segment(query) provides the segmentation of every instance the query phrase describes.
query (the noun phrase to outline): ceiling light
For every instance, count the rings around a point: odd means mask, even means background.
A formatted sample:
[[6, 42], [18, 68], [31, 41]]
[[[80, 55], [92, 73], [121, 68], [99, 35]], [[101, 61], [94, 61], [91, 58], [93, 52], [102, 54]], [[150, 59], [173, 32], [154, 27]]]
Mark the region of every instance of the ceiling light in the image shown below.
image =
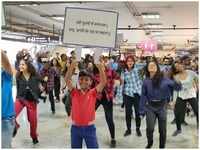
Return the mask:
[[39, 4], [32, 4], [32, 6], [39, 6]]
[[30, 6], [27, 4], [21, 4], [18, 6]]
[[147, 23], [142, 25], [145, 27], [148, 28], [162, 28], [162, 23]]
[[162, 28], [162, 25], [148, 25], [145, 27], [150, 28]]
[[151, 35], [163, 35], [163, 31], [151, 31]]
[[163, 31], [151, 31], [151, 35], [154, 36], [162, 36], [163, 35]]
[[143, 13], [141, 14], [144, 19], [159, 19], [160, 18], [160, 14], [158, 13]]
[[150, 32], [164, 32], [162, 31], [158, 31], [160, 30], [156, 31], [158, 30], [154, 30]]
[[152, 32], [153, 35], [162, 35], [164, 33], [162, 32]]
[[26, 4], [20, 4], [18, 5], [23, 7], [24, 6], [38, 6], [40, 4], [36, 3], [28, 3]]
[[52, 17], [53, 19], [60, 20], [64, 21], [64, 17]]

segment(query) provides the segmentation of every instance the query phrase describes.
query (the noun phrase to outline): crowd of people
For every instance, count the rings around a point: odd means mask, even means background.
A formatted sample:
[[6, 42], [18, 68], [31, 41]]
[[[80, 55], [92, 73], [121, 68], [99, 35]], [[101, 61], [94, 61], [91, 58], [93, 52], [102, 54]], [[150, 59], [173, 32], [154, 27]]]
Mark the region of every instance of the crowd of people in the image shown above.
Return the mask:
[[[142, 57], [138, 57], [131, 55], [127, 55], [123, 61], [120, 56], [99, 56], [99, 64], [95, 64], [94, 57], [88, 54], [77, 63], [76, 56], [73, 50], [70, 57], [65, 54], [56, 53], [54, 57], [48, 52], [40, 52], [36, 54], [35, 59], [33, 59], [27, 50], [23, 49], [17, 54], [15, 65], [16, 74], [14, 74], [8, 59], [5, 53], [1, 50], [2, 60], [2, 126], [2, 148], [7, 148], [11, 147], [12, 136], [15, 137], [20, 127], [17, 118], [24, 107], [27, 109], [27, 114], [30, 125], [30, 134], [33, 144], [37, 144], [39, 142], [37, 130], [38, 118], [37, 111], [38, 103], [42, 100], [45, 104], [49, 99], [51, 112], [54, 115], [56, 111], [55, 103], [63, 102], [67, 115], [71, 117], [72, 122], [71, 131], [71, 148], [82, 148], [82, 141], [85, 140], [87, 148], [99, 148], [96, 134], [95, 117], [95, 112], [102, 104], [105, 114], [105, 118], [110, 134], [110, 148], [116, 147], [115, 128], [115, 123], [113, 117], [113, 110], [114, 104], [122, 103], [121, 107], [125, 109], [126, 132], [124, 130], [124, 137], [128, 136], [132, 134], [131, 126], [133, 111], [132, 106], [135, 111], [136, 136], [142, 136], [140, 129], [142, 119], [146, 116], [146, 131], [147, 143], [146, 148], [151, 148], [153, 144], [153, 135], [156, 119], [158, 119], [158, 123], [160, 138], [159, 148], [165, 148], [166, 144], [167, 126], [167, 107], [174, 109], [175, 119], [171, 122], [176, 124], [177, 130], [172, 134], [175, 136], [182, 133], [181, 124], [186, 123], [184, 118], [187, 111], [192, 109], [196, 118], [198, 127], [198, 57], [193, 58], [186, 56], [173, 58], [167, 56], [161, 59], [154, 56]], [[14, 103], [12, 96], [12, 82], [14, 76], [16, 79], [17, 94]]]

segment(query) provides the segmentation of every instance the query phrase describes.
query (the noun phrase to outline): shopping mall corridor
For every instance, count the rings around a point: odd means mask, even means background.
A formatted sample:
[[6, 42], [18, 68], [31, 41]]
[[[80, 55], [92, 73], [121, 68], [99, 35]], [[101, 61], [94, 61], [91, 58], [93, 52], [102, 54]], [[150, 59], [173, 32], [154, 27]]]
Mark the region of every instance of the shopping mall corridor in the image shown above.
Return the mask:
[[[70, 148], [71, 145], [70, 140], [70, 123], [69, 119], [67, 120], [66, 114], [64, 109], [64, 105], [61, 103], [56, 103], [56, 115], [51, 114], [49, 101], [45, 102], [47, 103], [40, 102], [38, 106], [38, 124], [39, 144], [33, 145], [29, 133], [29, 124], [26, 118], [26, 112], [25, 108], [18, 118], [18, 120], [21, 126], [16, 136], [13, 140], [13, 148]], [[190, 124], [187, 126], [183, 126], [183, 133], [176, 137], [172, 137], [172, 134], [176, 128], [175, 125], [170, 123], [173, 119], [173, 112], [168, 110], [167, 131], [167, 139], [166, 148], [197, 148], [198, 144], [198, 135], [197, 133], [195, 117], [186, 117], [186, 121]], [[146, 133], [145, 129], [146, 123], [144, 118], [141, 124], [142, 137], [137, 137], [135, 134], [135, 121], [133, 118], [132, 127], [133, 127], [131, 136], [125, 137], [123, 136], [125, 129], [125, 122], [124, 111], [122, 111], [119, 105], [114, 105], [114, 119], [116, 128], [116, 132], [117, 148], [144, 148], [146, 144]], [[96, 121], [97, 135], [99, 143], [99, 148], [109, 148], [110, 137], [106, 122], [104, 116], [103, 107], [101, 106], [98, 110], [96, 114]], [[159, 148], [159, 139], [158, 128], [156, 124], [154, 135], [154, 143], [153, 148]]]

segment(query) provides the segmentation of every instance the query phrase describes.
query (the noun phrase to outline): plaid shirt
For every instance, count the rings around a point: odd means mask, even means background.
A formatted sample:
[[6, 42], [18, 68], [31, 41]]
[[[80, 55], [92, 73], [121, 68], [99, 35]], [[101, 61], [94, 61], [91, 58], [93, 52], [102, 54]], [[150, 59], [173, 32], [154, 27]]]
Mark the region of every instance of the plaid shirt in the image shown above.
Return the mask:
[[136, 93], [140, 95], [141, 95], [142, 84], [142, 80], [140, 75], [139, 73], [140, 69], [136, 66], [129, 72], [126, 68], [124, 72], [122, 72], [121, 77], [124, 82], [122, 83], [124, 83], [123, 86], [123, 94], [133, 97], [134, 97], [135, 92]]
[[[107, 100], [113, 100], [114, 94], [114, 80], [120, 80], [120, 77], [114, 70], [107, 68], [106, 67], [105, 71], [107, 79], [107, 83], [104, 89], [106, 96]], [[94, 85], [96, 86], [98, 85], [100, 81], [100, 77], [99, 74], [95, 74], [97, 75], [94, 75]], [[98, 95], [97, 99], [101, 99], [102, 97], [102, 93]]]
[[52, 67], [51, 67], [48, 69], [42, 68], [40, 72], [40, 74], [42, 77], [43, 79], [46, 75], [48, 78], [48, 80], [46, 84], [44, 85], [46, 90], [47, 90], [48, 93], [49, 91], [53, 90], [54, 86], [54, 77], [57, 76], [58, 76], [58, 75], [54, 68]]

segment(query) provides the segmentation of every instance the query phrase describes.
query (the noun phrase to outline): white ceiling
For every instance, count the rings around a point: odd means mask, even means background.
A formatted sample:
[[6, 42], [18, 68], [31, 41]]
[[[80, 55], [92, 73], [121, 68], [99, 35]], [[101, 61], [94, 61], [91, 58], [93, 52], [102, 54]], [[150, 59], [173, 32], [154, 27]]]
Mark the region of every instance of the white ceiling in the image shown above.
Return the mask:
[[[172, 25], [176, 25], [176, 27], [185, 28], [193, 28], [198, 27], [198, 2], [136, 2], [135, 5], [139, 12], [151, 12], [149, 11], [155, 12], [159, 12], [160, 14], [160, 19], [154, 19], [153, 21], [150, 19], [145, 20], [145, 23], [153, 22], [154, 23], [160, 23], [164, 24], [161, 26], [168, 28], [168, 27], [172, 27]], [[180, 44], [184, 42], [188, 39], [192, 39], [196, 34], [197, 36], [198, 30], [168, 30], [163, 32], [163, 37], [158, 37], [159, 39], [163, 39], [163, 41], [167, 41], [167, 42]]]
[[[194, 28], [198, 27], [198, 2], [129, 2], [130, 5], [134, 6], [135, 10], [140, 13], [145, 12], [158, 12], [160, 15], [160, 19], [144, 19], [140, 16], [141, 17], [132, 16], [132, 15], [126, 5], [128, 3], [124, 2], [83, 2], [82, 4], [78, 3], [53, 4], [42, 4], [38, 6], [26, 6], [10, 5], [6, 5], [6, 10], [7, 18], [11, 18], [19, 22], [32, 23], [47, 27], [52, 29], [54, 23], [56, 30], [62, 30], [63, 26], [63, 21], [59, 21], [52, 18], [48, 18], [40, 17], [40, 15], [64, 15], [65, 7], [83, 7], [99, 9], [108, 10], [113, 10], [119, 12], [119, 27], [128, 27], [129, 24], [133, 27], [137, 27], [141, 24], [146, 23], [163, 23], [162, 27], [171, 28], [175, 24], [177, 28]], [[184, 45], [188, 39], [191, 39], [198, 34], [198, 30], [164, 30], [162, 36], [157, 36], [153, 38], [158, 39], [164, 41], [162, 42], [174, 43], [178, 45]], [[118, 31], [124, 33], [124, 37], [131, 41], [136, 41], [141, 40], [145, 37], [144, 31], [137, 31], [137, 35], [135, 31]], [[132, 38], [136, 38], [138, 40], [132, 40]]]

